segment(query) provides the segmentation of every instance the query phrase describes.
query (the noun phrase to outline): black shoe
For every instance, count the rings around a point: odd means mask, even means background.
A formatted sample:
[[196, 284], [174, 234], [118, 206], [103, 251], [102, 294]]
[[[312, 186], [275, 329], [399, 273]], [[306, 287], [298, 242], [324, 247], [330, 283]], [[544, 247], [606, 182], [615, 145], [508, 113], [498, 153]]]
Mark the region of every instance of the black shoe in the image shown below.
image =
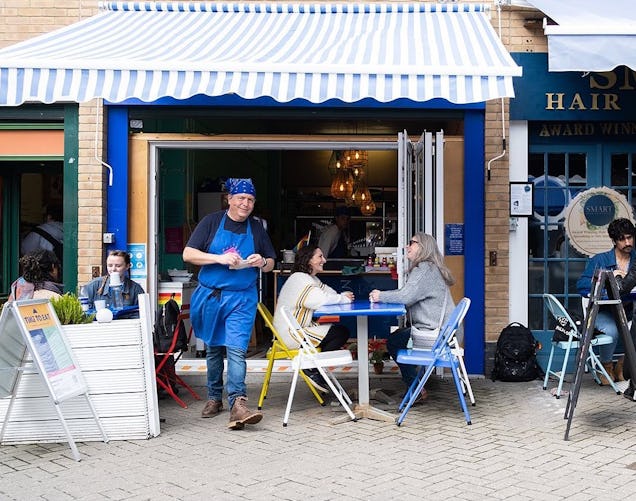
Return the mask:
[[307, 375], [310, 382], [317, 390], [323, 393], [329, 393], [329, 388], [326, 382], [322, 376], [319, 372], [308, 372], [308, 371], [304, 373]]

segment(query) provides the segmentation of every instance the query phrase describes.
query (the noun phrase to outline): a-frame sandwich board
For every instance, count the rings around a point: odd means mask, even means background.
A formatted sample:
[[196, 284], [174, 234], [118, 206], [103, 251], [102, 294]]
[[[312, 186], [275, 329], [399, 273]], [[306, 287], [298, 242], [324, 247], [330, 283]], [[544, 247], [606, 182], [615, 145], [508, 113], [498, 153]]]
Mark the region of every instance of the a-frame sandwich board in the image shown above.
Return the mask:
[[601, 305], [610, 305], [612, 309], [618, 330], [622, 340], [625, 351], [625, 363], [628, 367], [631, 376], [630, 387], [633, 387], [633, 379], [636, 375], [636, 350], [630, 332], [625, 312], [623, 307], [618, 285], [612, 271], [600, 269], [595, 272], [592, 281], [592, 285], [580, 347], [576, 359], [576, 370], [572, 389], [569, 394], [564, 416], [567, 422], [564, 440], [568, 440], [572, 421], [578, 400], [588, 352], [593, 337], [597, 314]]
[[1, 445], [10, 422], [11, 412], [24, 370], [31, 370], [27, 358], [27, 351], [30, 353], [34, 370], [39, 373], [59, 419], [74, 457], [77, 461], [81, 459], [80, 455], [60, 407], [61, 403], [73, 397], [83, 396], [86, 401], [104, 441], [108, 442], [107, 436], [89, 396], [87, 384], [66, 338], [54, 309], [48, 299], [33, 299], [17, 301], [5, 304], [0, 315], [0, 397], [12, 396], [10, 401], [0, 434]]

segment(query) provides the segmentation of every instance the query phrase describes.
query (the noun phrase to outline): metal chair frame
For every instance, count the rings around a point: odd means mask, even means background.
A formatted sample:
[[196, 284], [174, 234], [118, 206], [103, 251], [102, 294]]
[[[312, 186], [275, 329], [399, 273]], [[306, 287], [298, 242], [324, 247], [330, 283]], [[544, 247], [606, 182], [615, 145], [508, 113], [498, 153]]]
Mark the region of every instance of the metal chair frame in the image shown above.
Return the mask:
[[[268, 391], [275, 360], [292, 360], [298, 353], [298, 349], [289, 349], [280, 336], [273, 324], [273, 316], [265, 304], [260, 301], [257, 305], [257, 309], [266, 326], [269, 328], [272, 334], [272, 344], [266, 355], [268, 362], [258, 402], [258, 410], [262, 409], [263, 403], [267, 396]], [[309, 381], [309, 379], [305, 373], [301, 371], [301, 376], [320, 405], [325, 405], [325, 401], [317, 390]]]
[[[187, 404], [178, 396], [174, 389], [177, 385], [183, 387], [192, 395], [195, 400], [202, 400], [200, 396], [178, 375], [174, 369], [174, 365], [180, 358], [183, 352], [180, 350], [175, 351], [180, 325], [186, 320], [190, 318], [189, 307], [183, 306], [177, 318], [177, 322], [174, 329], [171, 343], [169, 349], [164, 352], [155, 351], [155, 374], [157, 384], [183, 408], [187, 408]], [[174, 361], [171, 371], [167, 365], [171, 356]], [[191, 326], [188, 335], [188, 345], [193, 331]]]
[[397, 362], [404, 364], [416, 365], [420, 367], [417, 375], [411, 384], [398, 408], [401, 413], [396, 420], [396, 424], [400, 427], [413, 404], [420, 394], [436, 367], [450, 368], [462, 410], [463, 410], [467, 424], [471, 425], [471, 419], [464, 395], [459, 357], [452, 341], [470, 306], [471, 302], [469, 298], [463, 298], [457, 305], [441, 329], [439, 334], [430, 350], [410, 349], [398, 350]]
[[340, 350], [319, 352], [310, 340], [307, 334], [287, 307], [282, 307], [280, 311], [284, 320], [289, 327], [290, 333], [299, 344], [298, 353], [292, 360], [293, 374], [288, 400], [283, 421], [283, 426], [287, 426], [299, 374], [305, 369], [317, 369], [331, 391], [336, 397], [353, 422], [357, 420], [356, 416], [350, 407], [352, 400], [328, 367], [352, 364], [352, 358], [350, 350]]
[[[576, 327], [575, 323], [561, 302], [553, 295], [553, 294], [545, 293], [543, 295], [545, 305], [557, 322], [560, 317], [564, 317], [572, 328], [568, 332], [568, 341], [552, 342], [550, 353], [545, 373], [543, 384], [543, 389], [546, 390], [550, 376], [555, 377], [558, 381], [555, 397], [559, 399], [561, 395], [569, 356], [571, 351], [580, 349], [581, 334]], [[612, 378], [607, 372], [593, 350], [593, 346], [598, 346], [612, 343], [612, 337], [605, 335], [600, 335], [592, 338], [585, 364], [597, 384], [602, 385], [597, 373], [600, 372], [606, 377], [614, 391], [621, 394]], [[552, 370], [552, 364], [554, 357], [556, 348], [564, 350], [564, 359], [559, 371]]]

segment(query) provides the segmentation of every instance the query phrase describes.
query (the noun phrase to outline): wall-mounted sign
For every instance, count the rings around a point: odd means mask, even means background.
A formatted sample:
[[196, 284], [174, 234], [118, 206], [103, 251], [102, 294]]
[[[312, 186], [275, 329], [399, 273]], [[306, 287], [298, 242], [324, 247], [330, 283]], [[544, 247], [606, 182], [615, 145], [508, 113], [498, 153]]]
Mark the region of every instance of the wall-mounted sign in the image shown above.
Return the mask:
[[130, 277], [133, 279], [147, 279], [147, 260], [146, 243], [129, 243], [127, 249], [131, 259]]
[[524, 217], [533, 215], [533, 183], [523, 182], [510, 182], [510, 216], [515, 217]]
[[449, 256], [456, 255], [464, 255], [464, 224], [456, 223], [445, 224], [445, 255]]
[[[510, 100], [510, 120], [549, 121], [577, 121], [582, 123], [569, 128], [563, 128], [558, 132], [560, 138], [590, 134], [589, 122], [594, 121], [616, 122], [620, 121], [633, 122], [633, 111], [636, 104], [636, 72], [625, 66], [621, 66], [606, 72], [590, 72], [583, 75], [579, 72], [548, 72], [548, 53], [510, 53], [516, 63], [523, 67], [523, 76], [515, 80], [515, 99]], [[614, 134], [624, 135], [625, 128], [621, 126], [615, 129], [608, 126], [598, 126], [594, 133], [610, 136]], [[549, 131], [552, 136], [559, 128], [549, 127], [542, 132]]]
[[564, 227], [572, 246], [580, 252], [589, 256], [609, 250], [613, 244], [607, 233], [607, 225], [616, 218], [626, 218], [634, 222], [632, 209], [625, 196], [615, 190], [606, 187], [590, 188], [581, 192], [572, 200], [566, 209]]

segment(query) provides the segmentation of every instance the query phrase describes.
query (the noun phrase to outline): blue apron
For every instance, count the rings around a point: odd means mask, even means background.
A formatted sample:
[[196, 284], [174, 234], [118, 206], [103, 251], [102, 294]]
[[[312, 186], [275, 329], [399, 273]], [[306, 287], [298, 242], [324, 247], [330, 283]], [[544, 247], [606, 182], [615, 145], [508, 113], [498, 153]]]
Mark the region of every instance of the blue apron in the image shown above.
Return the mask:
[[[227, 265], [212, 264], [201, 267], [198, 277], [199, 284], [191, 298], [191, 322], [196, 336], [210, 346], [226, 346], [238, 348], [247, 351], [256, 314], [257, 295], [256, 282], [259, 273], [255, 267], [250, 267], [239, 270], [231, 270]], [[249, 218], [245, 234], [237, 234], [224, 229], [227, 213], [222, 219], [207, 252], [214, 254], [222, 254], [232, 251], [236, 252], [244, 259], [255, 252]]]

